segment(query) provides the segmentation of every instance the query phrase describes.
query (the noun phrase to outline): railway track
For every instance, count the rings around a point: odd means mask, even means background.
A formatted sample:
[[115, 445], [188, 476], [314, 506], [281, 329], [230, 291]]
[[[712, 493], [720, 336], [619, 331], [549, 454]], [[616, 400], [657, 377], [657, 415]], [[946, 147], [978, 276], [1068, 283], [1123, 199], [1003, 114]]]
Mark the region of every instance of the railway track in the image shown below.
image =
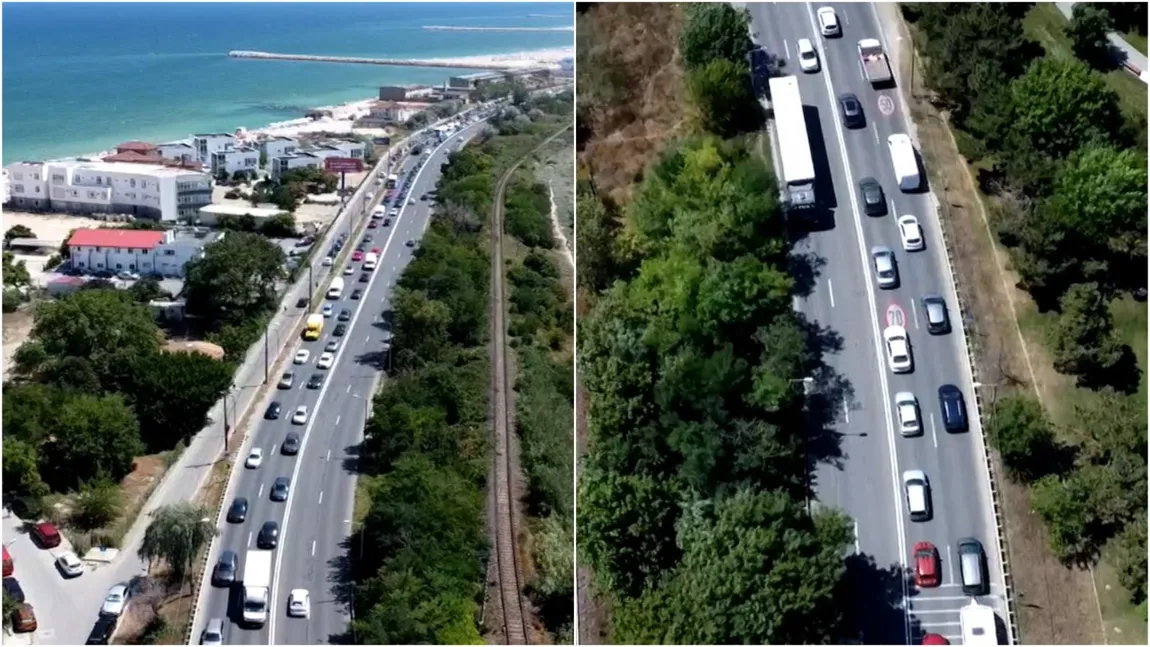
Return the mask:
[[527, 606], [524, 602], [520, 575], [518, 545], [519, 502], [511, 479], [520, 472], [517, 452], [512, 442], [514, 408], [510, 396], [513, 387], [507, 368], [508, 350], [506, 316], [508, 308], [505, 285], [504, 245], [504, 204], [506, 188], [517, 168], [539, 150], [568, 130], [569, 126], [558, 131], [521, 158], [502, 176], [497, 187], [492, 210], [491, 229], [492, 246], [491, 285], [491, 319], [492, 369], [490, 387], [494, 426], [493, 461], [493, 487], [488, 488], [494, 519], [496, 570], [503, 623], [502, 632], [505, 644], [519, 645], [529, 644]]

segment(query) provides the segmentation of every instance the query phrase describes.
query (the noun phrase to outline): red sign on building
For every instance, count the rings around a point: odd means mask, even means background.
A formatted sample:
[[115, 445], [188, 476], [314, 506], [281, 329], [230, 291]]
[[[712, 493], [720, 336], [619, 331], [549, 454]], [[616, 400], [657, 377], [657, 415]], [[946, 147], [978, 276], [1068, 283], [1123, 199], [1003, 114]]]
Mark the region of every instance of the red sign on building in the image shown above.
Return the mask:
[[338, 173], [357, 173], [363, 171], [363, 160], [356, 158], [331, 157], [324, 159], [325, 170], [329, 172]]

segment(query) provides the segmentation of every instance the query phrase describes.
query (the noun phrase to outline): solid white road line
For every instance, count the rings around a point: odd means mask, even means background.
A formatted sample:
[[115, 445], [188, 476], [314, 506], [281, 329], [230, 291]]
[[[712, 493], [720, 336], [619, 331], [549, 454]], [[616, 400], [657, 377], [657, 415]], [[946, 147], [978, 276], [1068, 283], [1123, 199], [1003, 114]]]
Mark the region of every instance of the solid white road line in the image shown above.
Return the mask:
[[319, 494], [317, 505], [322, 505], [323, 501], [323, 492], [322, 490]]
[[954, 571], [951, 552], [951, 548], [948, 544], [946, 547], [947, 555], [947, 561], [949, 580], [949, 584], [944, 581], [944, 586], [952, 585], [955, 581]]
[[827, 282], [830, 299], [831, 308], [835, 308], [835, 303], [832, 280], [828, 278]]
[[911, 301], [912, 309], [912, 314], [914, 322], [915, 328], [916, 330], [920, 329], [919, 318], [918, 320], [916, 302], [912, 297]]

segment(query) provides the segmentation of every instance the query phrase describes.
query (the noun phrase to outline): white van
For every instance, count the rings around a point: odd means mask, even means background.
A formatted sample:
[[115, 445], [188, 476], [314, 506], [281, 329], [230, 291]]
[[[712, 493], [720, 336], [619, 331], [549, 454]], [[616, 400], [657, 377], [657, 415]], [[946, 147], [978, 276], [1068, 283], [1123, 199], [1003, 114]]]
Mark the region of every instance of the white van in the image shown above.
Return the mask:
[[326, 295], [327, 299], [336, 300], [341, 297], [344, 286], [344, 279], [341, 277], [337, 277], [332, 280]]
[[912, 142], [907, 134], [891, 134], [888, 139], [888, 147], [895, 173], [900, 189], [905, 192], [916, 191], [921, 187], [921, 178], [919, 173], [916, 155]]
[[366, 271], [372, 271], [377, 268], [378, 261], [378, 257], [376, 253], [369, 252], [365, 255], [364, 260], [363, 269]]

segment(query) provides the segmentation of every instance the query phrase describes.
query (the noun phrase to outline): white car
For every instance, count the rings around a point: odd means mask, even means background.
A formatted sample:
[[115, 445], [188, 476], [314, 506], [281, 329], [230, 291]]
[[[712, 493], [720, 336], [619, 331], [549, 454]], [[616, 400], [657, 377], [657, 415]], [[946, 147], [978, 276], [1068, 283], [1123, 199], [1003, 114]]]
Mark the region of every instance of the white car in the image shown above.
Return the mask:
[[100, 611], [101, 615], [112, 616], [120, 616], [124, 609], [127, 599], [128, 590], [126, 585], [120, 584], [116, 584], [110, 588], [106, 596]]
[[891, 325], [884, 330], [883, 335], [886, 345], [888, 364], [891, 371], [895, 373], [907, 373], [913, 371], [913, 361], [907, 331], [902, 326]]
[[354, 271], [354, 266], [348, 265], [344, 268], [343, 273], [343, 275], [347, 276], [353, 274], [355, 270]]
[[322, 308], [322, 313], [323, 317], [328, 318], [332, 317], [334, 311], [333, 304], [329, 303], [325, 303]]
[[334, 362], [334, 354], [331, 352], [323, 352], [317, 362], [317, 367], [321, 369], [330, 369]]
[[903, 481], [909, 514], [912, 521], [928, 521], [931, 517], [931, 502], [929, 482], [924, 472], [920, 470], [908, 470], [903, 473]]
[[817, 9], [817, 16], [822, 35], [826, 37], [841, 36], [841, 28], [835, 10], [831, 7], [825, 6]]
[[805, 72], [817, 72], [820, 68], [819, 57], [810, 39], [802, 38], [797, 41], [800, 68]]
[[913, 436], [921, 433], [921, 426], [919, 416], [919, 410], [916, 396], [910, 392], [899, 392], [894, 395], [894, 400], [898, 417], [900, 434], [904, 436]]
[[293, 414], [292, 421], [293, 424], [301, 425], [306, 424], [308, 417], [308, 410], [306, 405], [300, 405]]
[[329, 267], [333, 265], [334, 259], [330, 256], [325, 256], [322, 262], [322, 266]]
[[257, 469], [262, 465], [263, 453], [261, 448], [252, 448], [245, 462], [246, 468]]
[[296, 352], [294, 359], [294, 364], [305, 364], [309, 359], [310, 355], [310, 351], [306, 349], [301, 349]]
[[920, 224], [916, 217], [912, 215], [904, 215], [899, 217], [897, 221], [902, 244], [904, 251], [920, 251], [924, 249], [925, 245], [923, 234]]
[[307, 618], [310, 614], [310, 603], [309, 594], [306, 589], [292, 589], [289, 596], [287, 613], [289, 617], [298, 617]]
[[57, 555], [56, 564], [65, 577], [76, 577], [82, 575], [84, 571], [83, 563], [73, 551], [67, 551]]
[[338, 340], [329, 340], [324, 347], [324, 351], [330, 353], [334, 353], [339, 348], [339, 344]]

